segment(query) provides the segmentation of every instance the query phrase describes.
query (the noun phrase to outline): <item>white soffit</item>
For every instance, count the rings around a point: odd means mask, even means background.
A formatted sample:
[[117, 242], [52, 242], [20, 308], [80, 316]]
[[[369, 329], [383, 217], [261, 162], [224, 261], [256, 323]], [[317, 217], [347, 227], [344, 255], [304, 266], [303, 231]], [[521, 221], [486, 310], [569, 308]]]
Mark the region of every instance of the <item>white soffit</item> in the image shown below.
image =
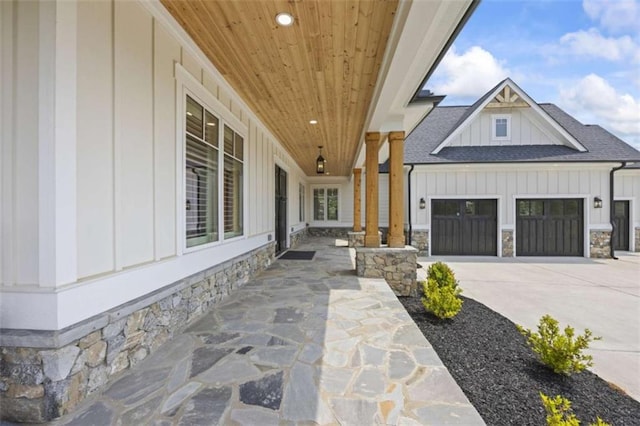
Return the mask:
[[[403, 128], [397, 128], [392, 130], [411, 132], [433, 106], [430, 102], [414, 105], [408, 105], [425, 77], [433, 67], [439, 55], [446, 47], [450, 39], [472, 4], [473, 0], [445, 0], [423, 1], [400, 0], [393, 29], [389, 39], [386, 53], [365, 125], [364, 132], [373, 131], [388, 131], [388, 121], [398, 122], [398, 116], [402, 117]], [[364, 154], [363, 134], [360, 142], [358, 155], [354, 167], [363, 162]]]

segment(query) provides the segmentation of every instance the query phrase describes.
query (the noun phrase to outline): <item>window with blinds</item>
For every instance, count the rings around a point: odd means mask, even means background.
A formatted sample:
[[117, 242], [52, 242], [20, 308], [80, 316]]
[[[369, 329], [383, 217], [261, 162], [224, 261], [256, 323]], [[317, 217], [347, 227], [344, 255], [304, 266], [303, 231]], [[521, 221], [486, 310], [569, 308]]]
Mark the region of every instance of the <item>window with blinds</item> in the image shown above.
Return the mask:
[[232, 129], [225, 125], [224, 128], [224, 183], [223, 194], [224, 236], [227, 238], [235, 237], [243, 234], [243, 138], [233, 131]]
[[186, 244], [188, 248], [218, 240], [218, 165], [219, 149], [218, 145], [219, 123], [218, 118], [213, 115], [192, 98], [187, 95], [186, 104], [185, 185], [185, 214]]

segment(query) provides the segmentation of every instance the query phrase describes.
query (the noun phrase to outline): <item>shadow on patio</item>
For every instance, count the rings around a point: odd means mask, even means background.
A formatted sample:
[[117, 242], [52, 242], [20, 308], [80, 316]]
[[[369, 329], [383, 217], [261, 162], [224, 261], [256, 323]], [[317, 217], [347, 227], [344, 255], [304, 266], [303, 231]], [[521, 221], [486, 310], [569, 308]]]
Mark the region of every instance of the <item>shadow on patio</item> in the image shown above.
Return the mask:
[[354, 251], [328, 238], [309, 238], [297, 249], [317, 252], [312, 260], [280, 260], [231, 295], [147, 358], [108, 385], [102, 394], [91, 396], [74, 414], [58, 420], [55, 424], [180, 424], [210, 425], [215, 424], [261, 425], [278, 424], [344, 424], [359, 425], [382, 424], [484, 424], [384, 280], [355, 277]]

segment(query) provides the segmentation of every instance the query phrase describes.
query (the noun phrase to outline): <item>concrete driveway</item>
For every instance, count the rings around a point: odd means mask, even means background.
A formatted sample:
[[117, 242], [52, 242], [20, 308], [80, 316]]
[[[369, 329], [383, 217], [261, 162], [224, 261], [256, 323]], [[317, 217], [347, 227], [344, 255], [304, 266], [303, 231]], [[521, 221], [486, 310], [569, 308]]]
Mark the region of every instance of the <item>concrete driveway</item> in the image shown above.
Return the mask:
[[466, 297], [474, 298], [514, 322], [535, 330], [541, 316], [549, 314], [558, 320], [562, 328], [567, 324], [573, 326], [579, 335], [588, 327], [595, 336], [602, 336], [602, 340], [592, 343], [589, 352], [593, 357], [594, 365], [590, 370], [604, 379], [620, 387], [635, 399], [640, 401], [640, 253], [618, 253], [619, 259], [551, 258], [534, 258], [442, 257], [418, 258], [423, 267], [418, 277], [426, 275], [426, 268], [430, 263], [441, 260], [449, 264], [454, 271]]

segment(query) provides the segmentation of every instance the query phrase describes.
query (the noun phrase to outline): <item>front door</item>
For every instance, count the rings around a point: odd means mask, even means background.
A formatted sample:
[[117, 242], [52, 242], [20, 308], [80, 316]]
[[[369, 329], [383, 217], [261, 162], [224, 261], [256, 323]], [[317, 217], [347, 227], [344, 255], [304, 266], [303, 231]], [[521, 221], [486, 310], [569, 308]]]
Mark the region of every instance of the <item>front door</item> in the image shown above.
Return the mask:
[[276, 254], [283, 252], [287, 247], [287, 173], [282, 169], [276, 165], [275, 168], [275, 230]]
[[614, 234], [614, 249], [616, 250], [629, 251], [629, 201], [614, 201], [614, 221], [615, 225]]

